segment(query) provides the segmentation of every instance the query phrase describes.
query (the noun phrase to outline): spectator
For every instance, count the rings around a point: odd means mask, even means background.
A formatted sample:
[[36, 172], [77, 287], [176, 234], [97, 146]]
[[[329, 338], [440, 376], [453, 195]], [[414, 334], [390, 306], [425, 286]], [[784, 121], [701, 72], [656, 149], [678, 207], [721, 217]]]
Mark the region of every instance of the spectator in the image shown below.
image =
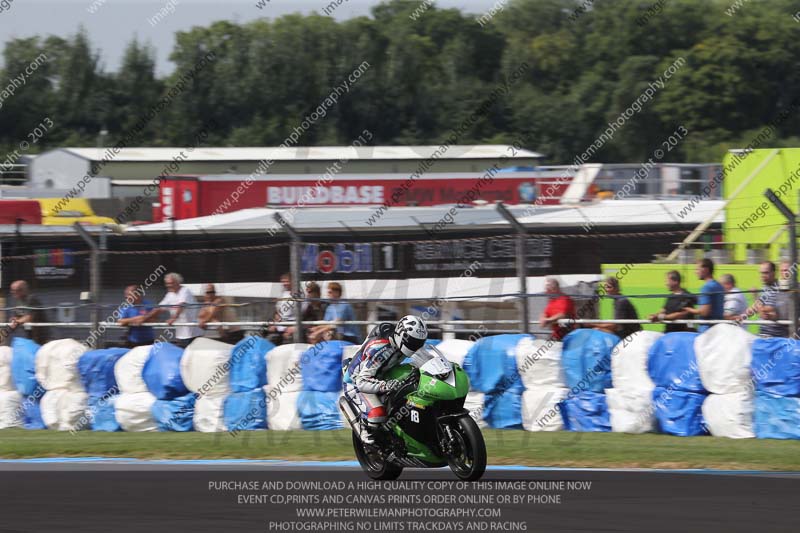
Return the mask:
[[[606, 294], [612, 297], [614, 301], [614, 320], [620, 320], [627, 319], [638, 320], [638, 314], [634, 306], [626, 297], [622, 296], [619, 280], [616, 277], [610, 276], [604, 280], [604, 287]], [[615, 324], [607, 323], [598, 325], [594, 327], [617, 335], [621, 338], [625, 338], [632, 334], [641, 330], [642, 326], [639, 324]]]
[[27, 337], [38, 344], [42, 345], [48, 342], [49, 330], [46, 326], [33, 326], [28, 329], [24, 328], [24, 324], [31, 323], [42, 323], [48, 321], [46, 314], [39, 299], [30, 293], [29, 286], [27, 282], [23, 280], [17, 280], [12, 283], [10, 287], [10, 292], [18, 304], [14, 311], [14, 315], [11, 319], [9, 328], [15, 335]]
[[[723, 274], [720, 279], [721, 284], [725, 291], [724, 308], [724, 319], [739, 320], [742, 314], [746, 312], [748, 308], [748, 303], [743, 293], [736, 286], [734, 275], [728, 274]], [[748, 326], [741, 320], [741, 327], [745, 328]]]
[[214, 284], [206, 284], [204, 287], [203, 306], [198, 313], [198, 326], [205, 331], [203, 336], [209, 338], [219, 339], [221, 334], [220, 328], [209, 323], [214, 322], [218, 322], [222, 320], [222, 309], [223, 301], [221, 297], [216, 294], [216, 290]]
[[[701, 289], [697, 306], [688, 306], [684, 309], [692, 315], [696, 315], [697, 318], [709, 320], [720, 320], [724, 318], [724, 288], [713, 278], [714, 264], [712, 260], [705, 258], [697, 263], [696, 273], [699, 279], [706, 282]], [[698, 332], [703, 332], [709, 329], [712, 325], [704, 324], [697, 327]]]
[[[183, 277], [176, 273], [167, 273], [164, 278], [165, 285], [168, 291], [157, 307], [147, 314], [142, 321], [149, 322], [168, 311], [170, 318], [166, 321], [170, 326], [176, 322], [187, 322], [192, 323], [197, 322], [197, 311], [195, 298], [186, 287], [182, 286]], [[186, 347], [195, 338], [204, 333], [198, 326], [175, 326], [175, 344], [181, 347]]]
[[205, 337], [217, 339], [225, 343], [235, 344], [244, 337], [244, 332], [237, 326], [221, 326], [213, 324], [216, 322], [237, 322], [237, 317], [233, 307], [223, 297], [218, 296], [214, 284], [206, 284], [204, 287], [204, 295], [203, 300], [206, 305], [199, 310], [198, 317], [198, 324], [201, 329], [205, 330]]
[[[312, 299], [304, 302], [301, 306], [301, 322], [310, 322], [323, 320], [325, 311], [325, 307], [320, 299], [321, 297], [321, 287], [315, 282], [312, 281], [307, 283], [305, 289], [307, 298]], [[313, 343], [310, 339], [310, 334], [313, 327], [308, 326], [304, 326], [303, 331], [301, 336], [305, 342]], [[295, 326], [290, 326], [284, 333], [284, 342], [292, 342]]]
[[782, 260], [780, 263], [780, 270], [779, 285], [782, 290], [789, 290], [791, 286], [791, 277], [795, 274], [796, 268], [792, 268], [792, 263], [788, 260]]
[[360, 344], [360, 340], [357, 326], [350, 324], [341, 324], [342, 322], [355, 320], [355, 314], [353, 309], [348, 303], [338, 301], [342, 296], [342, 286], [337, 282], [329, 282], [327, 288], [327, 295], [332, 300], [328, 304], [325, 310], [323, 320], [330, 321], [335, 324], [329, 325], [323, 325], [316, 328], [311, 328], [309, 338], [317, 342], [331, 338], [335, 338], [356, 344]]
[[[760, 264], [759, 272], [763, 285], [761, 293], [752, 306], [748, 308], [742, 316], [742, 321], [756, 314], [763, 320], [777, 321], [786, 318], [788, 313], [788, 304], [787, 299], [780, 291], [780, 286], [776, 276], [776, 265], [770, 261], [766, 261]], [[760, 335], [768, 337], [789, 337], [789, 327], [778, 323], [761, 325], [759, 331]]]
[[[677, 270], [671, 270], [666, 275], [666, 288], [672, 293], [668, 296], [663, 308], [657, 313], [649, 316], [650, 321], [678, 320], [687, 318], [691, 315], [684, 309], [687, 307], [694, 307], [696, 304], [696, 297], [681, 287], [681, 275]], [[670, 323], [665, 325], [665, 333], [684, 331], [694, 331], [685, 324], [678, 324]]]
[[138, 346], [153, 344], [154, 340], [154, 329], [150, 326], [143, 325], [145, 321], [144, 318], [153, 311], [153, 306], [152, 302], [143, 298], [139, 291], [139, 287], [135, 285], [130, 285], [125, 288], [124, 294], [125, 298], [125, 303], [120, 314], [120, 318], [117, 322], [119, 325], [128, 326], [126, 337], [126, 347], [131, 348]]
[[552, 331], [551, 338], [555, 340], [560, 340], [573, 329], [573, 325], [563, 326], [559, 325], [558, 320], [565, 319], [575, 319], [576, 314], [573, 300], [568, 296], [561, 292], [559, 281], [553, 277], [547, 277], [545, 281], [545, 292], [548, 296], [549, 300], [545, 308], [540, 316], [539, 323], [541, 327], [551, 327]]
[[[280, 298], [276, 303], [276, 309], [273, 316], [273, 322], [294, 322], [296, 319], [296, 298], [292, 291], [292, 279], [290, 273], [286, 273], [281, 276], [280, 281], [283, 289]], [[281, 325], [273, 325], [268, 327], [268, 337], [274, 344], [278, 345], [288, 338], [285, 333], [289, 326]]]

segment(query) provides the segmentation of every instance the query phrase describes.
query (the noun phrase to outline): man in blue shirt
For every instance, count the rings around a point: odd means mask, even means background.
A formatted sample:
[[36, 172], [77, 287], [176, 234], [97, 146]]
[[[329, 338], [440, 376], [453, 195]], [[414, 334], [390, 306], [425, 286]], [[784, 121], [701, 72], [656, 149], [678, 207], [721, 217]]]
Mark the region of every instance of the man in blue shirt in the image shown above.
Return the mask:
[[[683, 310], [701, 319], [712, 320], [722, 320], [724, 317], [724, 300], [725, 292], [723, 286], [713, 278], [714, 264], [712, 260], [706, 258], [698, 262], [696, 271], [698, 278], [705, 282], [701, 289], [697, 307], [687, 307]], [[709, 329], [712, 325], [706, 324], [698, 326], [697, 330], [701, 333]]]
[[330, 338], [331, 334], [336, 338], [356, 344], [360, 344], [360, 340], [358, 326], [351, 324], [340, 324], [344, 321], [352, 321], [356, 319], [353, 308], [346, 302], [339, 301], [342, 295], [342, 286], [337, 282], [329, 282], [327, 288], [327, 294], [330, 299], [324, 314], [324, 320], [333, 322], [333, 325], [324, 325], [313, 328], [309, 335], [313, 342], [317, 342], [324, 339]]
[[131, 348], [138, 346], [153, 344], [155, 337], [153, 327], [141, 325], [145, 322], [146, 315], [153, 310], [153, 304], [148, 300], [143, 299], [139, 286], [131, 285], [125, 288], [125, 302], [120, 309], [120, 317], [118, 320], [118, 325], [129, 326], [126, 338], [126, 347]]

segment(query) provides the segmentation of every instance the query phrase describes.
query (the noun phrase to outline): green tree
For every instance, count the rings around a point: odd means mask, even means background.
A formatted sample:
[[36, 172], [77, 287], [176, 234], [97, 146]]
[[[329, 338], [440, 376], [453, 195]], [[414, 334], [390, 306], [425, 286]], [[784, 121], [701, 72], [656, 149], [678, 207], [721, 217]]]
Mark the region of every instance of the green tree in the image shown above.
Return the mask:
[[[526, 147], [546, 153], [551, 163], [570, 164], [658, 79], [665, 83], [592, 157], [591, 161], [642, 162], [681, 124], [691, 133], [667, 158], [679, 161], [719, 161], [726, 150], [744, 145], [798, 98], [800, 83], [798, 26], [791, 16], [797, 11], [796, 0], [745, 3], [733, 17], [726, 14], [731, 0], [669, 0], [654, 14], [654, 1], [596, 0], [587, 11], [575, 15], [579, 0], [510, 0], [492, 20], [481, 19], [482, 14], [431, 6], [417, 16], [419, 0], [389, 0], [374, 7], [369, 15], [340, 21], [320, 14], [296, 14], [242, 24], [223, 21], [177, 33], [170, 58], [175, 68], [169, 76], [156, 77], [154, 49], [135, 40], [128, 47], [118, 73], [106, 73], [84, 30], [66, 39], [57, 37], [13, 39], [5, 44], [3, 75], [6, 79], [21, 72], [42, 52], [48, 59], [0, 110], [0, 145], [12, 148], [46, 115], [57, 125], [43, 143], [95, 145], [100, 129], [110, 130], [110, 144], [132, 129], [175, 84], [211, 52], [215, 55], [147, 126], [137, 142], [146, 145], [193, 145], [199, 130], [210, 126], [208, 145], [276, 145], [286, 140], [360, 64], [368, 66], [359, 79], [348, 84], [297, 137], [296, 145], [348, 144], [366, 129], [375, 144], [432, 144], [444, 142], [461, 123], [470, 123], [457, 140], [462, 144], [526, 140]], [[778, 125], [769, 143], [777, 147], [800, 139], [800, 122], [795, 114]], [[475, 113], [521, 64], [525, 73], [480, 113]], [[685, 60], [668, 80], [663, 73], [679, 56]]]
[[97, 134], [105, 127], [107, 117], [111, 111], [110, 95], [111, 78], [101, 71], [99, 53], [93, 52], [85, 29], [81, 28], [79, 32], [64, 43], [64, 50], [57, 57], [54, 63], [56, 91], [53, 111], [56, 116], [53, 119], [64, 132], [68, 132], [76, 138], [91, 143], [95, 142]]
[[[135, 128], [137, 122], [157, 103], [162, 91], [162, 83], [156, 78], [155, 69], [155, 51], [151, 46], [140, 44], [137, 40], [133, 40], [126, 48], [120, 70], [113, 78], [113, 83], [111, 93], [112, 108], [108, 116], [108, 126], [112, 137], [122, 137]], [[141, 140], [149, 139], [156, 140], [159, 136], [157, 124], [151, 123], [138, 135]]]

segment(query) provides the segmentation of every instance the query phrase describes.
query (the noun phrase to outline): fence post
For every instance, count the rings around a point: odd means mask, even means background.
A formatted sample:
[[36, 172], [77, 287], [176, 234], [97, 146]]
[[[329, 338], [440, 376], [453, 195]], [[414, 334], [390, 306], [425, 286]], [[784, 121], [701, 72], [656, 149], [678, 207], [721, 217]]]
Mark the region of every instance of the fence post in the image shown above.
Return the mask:
[[277, 212], [274, 215], [275, 220], [284, 228], [290, 237], [290, 271], [292, 282], [292, 292], [295, 302], [295, 328], [292, 340], [296, 343], [302, 342], [302, 306], [301, 302], [305, 300], [305, 296], [301, 288], [301, 271], [300, 266], [301, 244], [301, 237], [297, 231]]
[[[101, 272], [102, 250], [87, 231], [82, 227], [80, 223], [75, 222], [73, 226], [78, 234], [87, 244], [90, 248], [90, 288], [92, 307], [90, 313], [90, 320], [92, 324], [93, 331], [97, 332], [99, 328], [100, 312], [99, 308], [101, 292]], [[96, 348], [102, 347], [104, 343], [101, 338], [98, 345], [93, 346]]]
[[527, 270], [526, 266], [527, 256], [526, 250], [527, 230], [513, 215], [504, 205], [502, 202], [497, 202], [496, 208], [500, 215], [512, 225], [517, 232], [516, 241], [516, 269], [519, 280], [520, 296], [519, 302], [521, 322], [521, 332], [526, 334], [530, 333], [530, 325], [527, 284]]

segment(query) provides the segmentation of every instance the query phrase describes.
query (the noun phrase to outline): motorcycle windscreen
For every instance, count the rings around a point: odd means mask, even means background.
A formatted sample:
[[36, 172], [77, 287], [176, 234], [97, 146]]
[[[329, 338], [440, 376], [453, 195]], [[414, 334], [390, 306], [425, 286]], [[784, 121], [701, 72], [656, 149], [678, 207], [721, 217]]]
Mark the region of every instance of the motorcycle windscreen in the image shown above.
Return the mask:
[[[436, 359], [440, 359], [445, 363], [449, 363], [445, 357], [435, 346], [429, 345], [424, 345], [415, 352], [410, 358], [410, 362], [413, 366], [422, 370], [425, 365]], [[444, 372], [436, 372], [436, 373], [424, 370], [434, 375]]]
[[421, 371], [434, 376], [442, 376], [450, 374], [453, 368], [451, 363], [444, 359], [438, 358], [432, 358], [423, 365], [420, 369]]

